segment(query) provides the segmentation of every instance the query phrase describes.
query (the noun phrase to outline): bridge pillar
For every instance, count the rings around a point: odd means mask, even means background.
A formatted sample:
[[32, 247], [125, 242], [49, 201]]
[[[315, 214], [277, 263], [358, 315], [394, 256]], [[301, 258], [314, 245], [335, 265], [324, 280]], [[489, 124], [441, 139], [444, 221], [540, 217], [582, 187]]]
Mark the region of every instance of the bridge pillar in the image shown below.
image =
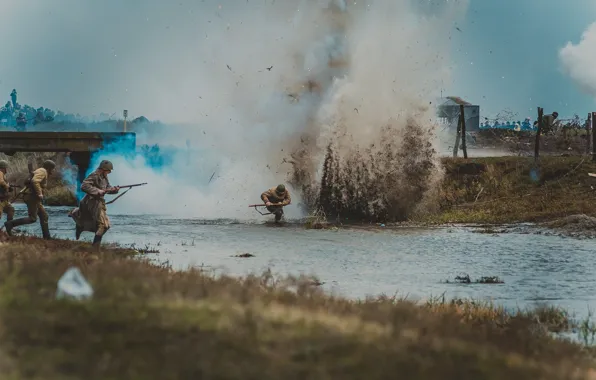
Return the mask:
[[73, 164], [77, 166], [77, 181], [79, 185], [84, 179], [90, 164], [91, 158], [91, 152], [74, 152], [70, 153], [70, 158]]

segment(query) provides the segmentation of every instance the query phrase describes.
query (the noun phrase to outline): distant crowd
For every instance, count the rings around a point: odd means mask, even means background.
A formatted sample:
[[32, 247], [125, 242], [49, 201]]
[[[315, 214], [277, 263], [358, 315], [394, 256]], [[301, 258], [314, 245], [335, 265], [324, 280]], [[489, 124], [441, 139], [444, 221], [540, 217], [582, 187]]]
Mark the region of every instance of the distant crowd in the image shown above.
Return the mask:
[[[109, 120], [116, 115], [103, 113], [95, 117], [87, 117], [77, 114], [65, 113], [61, 111], [56, 111], [43, 107], [35, 108], [28, 105], [21, 105], [18, 101], [16, 88], [10, 94], [10, 99], [4, 106], [0, 107], [0, 126], [13, 127], [19, 130], [24, 130], [28, 126], [41, 124], [51, 122], [56, 122], [61, 123], [65, 122], [80, 123], [88, 123]], [[144, 117], [142, 117], [146, 121]]]

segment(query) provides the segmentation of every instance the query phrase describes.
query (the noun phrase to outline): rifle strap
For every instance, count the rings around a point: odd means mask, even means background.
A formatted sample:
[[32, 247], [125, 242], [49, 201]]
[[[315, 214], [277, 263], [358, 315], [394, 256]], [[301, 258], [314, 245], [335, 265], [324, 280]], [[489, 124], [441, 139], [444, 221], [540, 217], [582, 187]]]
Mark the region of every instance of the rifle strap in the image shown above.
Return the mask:
[[121, 194], [117, 196], [117, 197], [112, 200], [108, 202], [106, 202], [106, 205], [112, 204], [114, 202], [125, 194], [129, 191], [130, 191], [131, 188], [128, 189]]

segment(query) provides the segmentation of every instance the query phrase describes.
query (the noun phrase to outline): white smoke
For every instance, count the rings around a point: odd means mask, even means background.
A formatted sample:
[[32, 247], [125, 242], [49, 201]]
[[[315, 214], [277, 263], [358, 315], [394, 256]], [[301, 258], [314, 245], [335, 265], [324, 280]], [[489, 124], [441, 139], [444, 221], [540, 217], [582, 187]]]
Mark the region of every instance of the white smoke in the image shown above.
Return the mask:
[[577, 84], [585, 92], [596, 98], [596, 22], [588, 27], [581, 36], [580, 42], [576, 44], [569, 42], [559, 51], [559, 57], [565, 71]]
[[[78, 33], [76, 47], [92, 56], [72, 58], [78, 64], [69, 66], [68, 54], [55, 53], [68, 68], [59, 71], [68, 88], [53, 108], [84, 107], [88, 103], [105, 112], [125, 107], [151, 118], [186, 123], [187, 127], [173, 127], [154, 137], [154, 143], [172, 142], [179, 150], [172, 165], [161, 172], [153, 170], [140, 158], [129, 160], [115, 154], [96, 158], [113, 160], [115, 169], [110, 178], [113, 184], [148, 182], [148, 186], [134, 189], [111, 206], [110, 213], [152, 213], [209, 218], [254, 218], [255, 212], [246, 205], [260, 202], [260, 192], [285, 181], [291, 166], [283, 161], [306, 132], [322, 147], [337, 121], [341, 120], [345, 132], [364, 145], [378, 137], [378, 129], [392, 119], [403, 119], [417, 112], [419, 120], [430, 123], [434, 117], [429, 102], [437, 97], [441, 82], [449, 82], [449, 38], [454, 22], [464, 16], [466, 1], [443, 3], [431, 13], [413, 7], [409, 0], [346, 1], [340, 0], [308, 0], [246, 1], [227, 3], [211, 0], [167, 3], [149, 0], [132, 8], [117, 0], [108, 0], [97, 4], [81, 3], [73, 12], [70, 1], [52, 1], [54, 13], [80, 12], [70, 22], [87, 24], [92, 34]], [[285, 211], [289, 218], [301, 215], [296, 205], [301, 201], [297, 189], [291, 189], [294, 204]], [[110, 51], [110, 60], [118, 59], [118, 66], [97, 55], [102, 50]], [[319, 89], [309, 93], [305, 84], [310, 79]], [[48, 3], [38, 2], [38, 12], [42, 14]], [[185, 151], [186, 140], [195, 151]], [[76, 80], [85, 82], [84, 92]]]

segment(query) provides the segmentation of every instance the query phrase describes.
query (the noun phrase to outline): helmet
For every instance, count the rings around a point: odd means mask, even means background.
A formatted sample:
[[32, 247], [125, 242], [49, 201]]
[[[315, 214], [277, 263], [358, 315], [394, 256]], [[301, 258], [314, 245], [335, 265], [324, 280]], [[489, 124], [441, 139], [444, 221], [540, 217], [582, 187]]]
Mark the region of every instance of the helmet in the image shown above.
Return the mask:
[[558, 112], [554, 111], [556, 112], [552, 112], [554, 113], [552, 114], [555, 118], [558, 117]]
[[51, 160], [47, 160], [43, 163], [42, 167], [47, 170], [53, 170], [56, 166], [56, 164]]
[[99, 166], [99, 168], [102, 170], [113, 170], [113, 165], [110, 161], [106, 160], [102, 160]]
[[9, 164], [6, 160], [0, 160], [0, 169], [7, 169]]
[[282, 184], [281, 184], [276, 187], [276, 193], [281, 194], [283, 194], [285, 191], [286, 190], [284, 185]]

